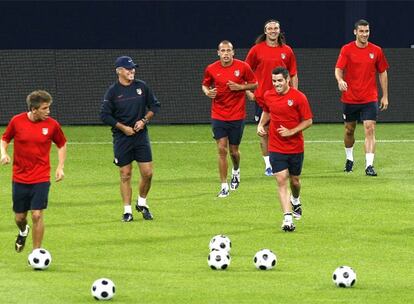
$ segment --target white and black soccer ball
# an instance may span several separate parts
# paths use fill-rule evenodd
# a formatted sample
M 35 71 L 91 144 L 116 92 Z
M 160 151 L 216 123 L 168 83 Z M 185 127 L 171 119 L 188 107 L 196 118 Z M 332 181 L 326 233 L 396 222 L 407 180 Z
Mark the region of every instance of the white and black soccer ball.
M 209 247 L 210 251 L 215 250 L 226 250 L 224 251 L 230 252 L 231 250 L 231 240 L 225 235 L 216 235 L 210 240 Z
M 224 270 L 228 268 L 230 264 L 231 260 L 231 258 L 227 250 L 212 250 L 208 256 L 208 264 L 212 270 Z
M 341 288 L 352 287 L 356 282 L 356 274 L 354 270 L 351 267 L 347 266 L 341 266 L 337 268 L 336 268 L 333 274 L 332 279 L 334 283 L 337 287 L 343 287 Z
M 43 248 L 39 248 L 35 249 L 29 254 L 28 259 L 28 263 L 33 269 L 38 270 L 42 270 L 47 269 L 50 265 L 52 261 L 52 259 L 51 255 L 48 250 L 47 250 Z
M 269 270 L 273 268 L 277 265 L 277 258 L 275 254 L 269 249 L 262 249 L 256 253 L 253 259 L 253 261 L 257 269 L 264 270 Z
M 93 297 L 97 300 L 108 300 L 112 299 L 115 294 L 115 287 L 114 283 L 110 279 L 104 278 L 100 278 L 93 282 L 93 283 L 91 287 L 91 293 Z

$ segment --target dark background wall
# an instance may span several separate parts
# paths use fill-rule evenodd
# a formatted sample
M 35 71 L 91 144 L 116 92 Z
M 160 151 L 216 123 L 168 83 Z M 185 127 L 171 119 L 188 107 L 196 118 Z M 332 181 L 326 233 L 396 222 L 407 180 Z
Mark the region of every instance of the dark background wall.
M 364 18 L 371 22 L 372 34 L 371 39 L 385 48 L 407 48 L 414 43 L 412 17 L 414 10 L 414 3 L 410 1 L 23 1 L 1 1 L 0 6 L 0 49 L 114 49 L 118 48 L 161 49 L 202 49 L 213 48 L 219 40 L 230 39 L 237 48 L 250 48 L 255 38 L 262 30 L 264 21 L 274 17 L 279 20 L 290 44 L 297 48 L 338 48 L 346 42 L 353 39 L 353 23 L 360 18 Z
M 381 115 L 382 121 L 414 121 L 413 99 L 414 49 L 408 49 L 414 42 L 414 28 L 412 21 L 414 1 L 309 1 L 0 1 L 0 93 L 1 99 L 0 124 L 6 124 L 12 115 L 25 110 L 24 99 L 29 92 L 38 88 L 49 90 L 54 95 L 53 115 L 64 124 L 100 124 L 98 113 L 102 97 L 109 84 L 115 80 L 113 68 L 114 59 L 121 55 L 131 55 L 140 65 L 136 76 L 145 80 L 152 87 L 162 103 L 162 112 L 154 121 L 160 123 L 203 123 L 209 121 L 210 101 L 201 94 L 200 83 L 205 66 L 217 59 L 214 48 L 223 39 L 231 39 L 236 49 L 236 58 L 244 59 L 256 36 L 262 32 L 264 21 L 274 17 L 279 20 L 290 44 L 297 55 L 300 85 L 311 101 L 317 122 L 341 122 L 341 112 L 338 92 L 333 73 L 334 66 L 340 47 L 347 42 L 353 40 L 353 23 L 363 17 L 371 23 L 371 41 L 383 47 L 390 62 L 390 109 Z M 251 118 L 253 105 L 249 103 L 248 109 Z
M 99 110 L 105 90 L 115 79 L 113 60 L 121 54 L 129 54 L 140 66 L 137 70 L 137 78 L 142 78 L 151 86 L 162 105 L 161 111 L 152 122 L 165 124 L 174 123 L 209 123 L 211 100 L 201 93 L 201 84 L 204 68 L 217 59 L 216 49 L 161 49 L 153 50 L 131 49 L 92 50 L 0 50 L 0 91 L 1 101 L 0 124 L 6 124 L 12 115 L 26 110 L 25 96 L 35 88 L 47 89 L 54 96 L 55 102 L 52 106 L 52 116 L 56 118 L 63 124 L 99 124 Z M 313 109 L 315 122 L 342 122 L 339 94 L 334 76 L 334 67 L 340 49 L 295 49 L 298 63 L 299 87 L 307 95 Z M 391 68 L 389 69 L 390 105 L 389 110 L 380 114 L 380 121 L 414 121 L 414 92 L 413 88 L 414 60 L 414 49 L 384 49 Z M 248 49 L 236 49 L 236 57 L 244 59 Z M 253 117 L 253 103 L 248 103 L 249 120 Z

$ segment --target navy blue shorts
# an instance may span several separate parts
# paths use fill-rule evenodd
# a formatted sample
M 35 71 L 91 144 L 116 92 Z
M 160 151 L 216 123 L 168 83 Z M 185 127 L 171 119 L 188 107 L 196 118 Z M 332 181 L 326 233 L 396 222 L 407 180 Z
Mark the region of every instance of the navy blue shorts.
M 350 122 L 370 120 L 377 121 L 377 118 L 379 109 L 378 102 L 374 101 L 375 102 L 371 102 L 363 104 L 349 104 L 343 103 L 343 118 L 345 122 Z
M 22 213 L 26 212 L 30 210 L 42 210 L 47 208 L 48 202 L 48 197 L 50 185 L 50 182 L 45 182 L 33 184 L 27 184 L 12 182 L 12 188 L 13 210 L 16 213 Z
M 120 167 L 127 165 L 133 162 L 134 160 L 138 162 L 152 162 L 152 152 L 148 134 L 147 130 L 144 130 L 132 136 L 118 136 L 114 137 L 113 143 L 114 155 L 114 164 Z
M 213 138 L 217 140 L 224 137 L 228 137 L 229 144 L 234 145 L 240 145 L 244 129 L 245 124 L 244 120 L 225 121 L 212 119 L 212 124 Z
M 288 169 L 290 175 L 296 176 L 300 176 L 302 169 L 304 157 L 304 153 L 290 154 L 285 154 L 274 152 L 269 152 L 271 167 L 272 165 L 272 172 L 275 173 Z

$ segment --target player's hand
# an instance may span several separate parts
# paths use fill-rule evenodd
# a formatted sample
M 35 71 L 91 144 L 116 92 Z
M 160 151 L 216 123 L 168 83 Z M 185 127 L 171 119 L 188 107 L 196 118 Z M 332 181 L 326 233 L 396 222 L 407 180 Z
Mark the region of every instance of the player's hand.
M 279 134 L 283 137 L 287 137 L 291 136 L 295 134 L 295 132 L 290 129 L 285 128 L 284 126 L 280 125 L 280 126 L 277 130 Z
M 267 131 L 265 127 L 259 124 L 257 128 L 257 134 L 262 137 L 267 135 Z
M 144 121 L 142 120 L 138 120 L 135 124 L 133 129 L 134 129 L 135 132 L 139 132 L 140 130 L 144 129 L 145 125 Z
M 348 86 L 346 82 L 343 80 L 339 80 L 338 83 L 338 87 L 340 91 L 347 91 Z
M 387 110 L 388 106 L 388 98 L 386 97 L 382 97 L 380 103 L 380 110 L 382 111 Z
M 227 85 L 230 89 L 232 91 L 239 91 L 244 89 L 244 86 L 240 84 L 234 82 L 230 80 L 227 83 Z
M 217 89 L 215 88 L 211 88 L 213 89 L 209 89 L 207 94 L 205 95 L 208 97 L 212 99 L 214 99 L 215 98 L 217 94 Z
M 248 100 L 251 101 L 256 101 L 256 100 L 255 96 L 253 92 L 249 90 L 246 90 L 246 95 Z
M 64 179 L 64 173 L 63 169 L 57 168 L 56 170 L 55 177 L 55 181 L 58 182 Z
M 134 135 L 135 133 L 135 132 L 133 128 L 128 126 L 124 126 L 122 129 L 122 131 L 125 135 L 130 136 Z
M 3 155 L 1 157 L 1 164 L 4 165 L 9 164 L 11 161 L 10 156 L 7 154 Z

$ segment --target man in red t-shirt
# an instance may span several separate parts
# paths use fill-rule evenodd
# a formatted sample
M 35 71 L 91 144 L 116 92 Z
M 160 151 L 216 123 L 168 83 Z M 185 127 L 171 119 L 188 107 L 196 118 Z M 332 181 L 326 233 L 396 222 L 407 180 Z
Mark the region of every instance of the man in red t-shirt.
M 367 176 L 378 176 L 373 166 L 375 149 L 375 129 L 378 113 L 378 95 L 376 81 L 376 76 L 378 72 L 382 93 L 382 97 L 380 101 L 379 108 L 382 111 L 388 109 L 388 81 L 387 70 L 389 67 L 382 49 L 378 46 L 368 42 L 370 32 L 369 23 L 364 20 L 360 20 L 355 23 L 354 32 L 356 40 L 344 45 L 341 50 L 335 68 L 335 76 L 338 83 L 338 87 L 342 94 L 341 100 L 343 104 L 343 115 L 345 126 L 344 142 L 346 155 L 345 172 L 352 172 L 354 163 L 353 152 L 353 148 L 355 141 L 354 133 L 357 121 L 362 120 L 365 133 L 365 155 L 366 161 L 365 172 Z
M 258 36 L 253 47 L 249 51 L 246 58 L 246 62 L 250 65 L 258 81 L 258 87 L 254 93 L 247 91 L 246 93 L 249 100 L 256 101 L 255 120 L 257 123 L 259 121 L 262 111 L 263 96 L 266 91 L 273 89 L 273 86 L 271 77 L 273 69 L 280 66 L 288 68 L 290 76 L 290 85 L 297 89 L 298 87 L 297 67 L 295 55 L 291 47 L 287 45 L 285 37 L 280 28 L 280 22 L 276 20 L 272 19 L 265 22 L 264 27 L 264 32 Z M 265 164 L 265 175 L 272 176 L 272 171 L 269 159 L 267 142 L 268 144 L 268 139 L 266 135 L 260 138 L 260 145 L 262 154 Z
M 266 91 L 264 95 L 263 110 L 257 129 L 258 136 L 263 136 L 268 135 L 269 140 L 268 144 L 271 167 L 278 185 L 278 191 L 280 203 L 284 216 L 282 227 L 283 231 L 294 231 L 293 217 L 300 219 L 302 215 L 302 210 L 299 197 L 301 188 L 300 179 L 304 156 L 304 141 L 302 131 L 311 126 L 313 115 L 306 96 L 298 90 L 289 86 L 289 71 L 283 67 L 277 67 L 272 72 L 272 80 L 274 89 Z M 288 185 L 290 184 L 291 194 L 289 196 Z M 266 126 L 270 120 L 270 124 L 267 131 Z
M 33 242 L 33 249 L 41 248 L 44 233 L 43 210 L 47 208 L 50 183 L 50 151 L 52 142 L 56 143 L 58 154 L 58 164 L 54 178 L 58 182 L 64 178 L 64 163 L 66 156 L 66 139 L 58 122 L 49 117 L 52 96 L 46 91 L 38 90 L 29 94 L 26 99 L 29 111 L 14 116 L 8 125 L 1 139 L 1 165 L 10 164 L 11 159 L 7 152 L 9 144 L 14 138 L 12 188 L 13 208 L 15 215 L 15 222 L 20 230 L 15 243 L 15 251 L 22 252 L 30 228 L 27 224 L 27 214 L 30 209 L 33 226 L 32 236 Z
M 202 90 L 206 96 L 212 99 L 211 115 L 214 138 L 217 144 L 219 157 L 218 159 L 221 184 L 221 189 L 217 197 L 227 197 L 229 193 L 229 187 L 227 181 L 227 172 L 228 168 L 227 157 L 229 151 L 233 165 L 232 176 L 230 184 L 230 189 L 235 191 L 238 187 L 240 182 L 240 154 L 239 149 L 244 127 L 244 120 L 246 116 L 246 111 L 245 90 L 254 90 L 257 86 L 257 82 L 253 72 L 248 64 L 240 60 L 234 59 L 234 52 L 232 43 L 224 39 L 218 46 L 218 52 L 219 60 L 211 64 L 205 69 L 204 76 L 202 83 Z

